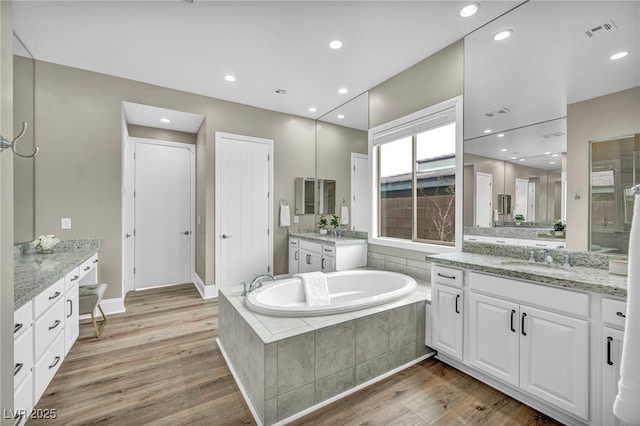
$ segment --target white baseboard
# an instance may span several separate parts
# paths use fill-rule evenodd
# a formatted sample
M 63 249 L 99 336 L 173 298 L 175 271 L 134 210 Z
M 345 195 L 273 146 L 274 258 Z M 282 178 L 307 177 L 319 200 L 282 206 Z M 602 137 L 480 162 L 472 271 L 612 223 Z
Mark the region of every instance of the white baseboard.
M 100 302 L 100 306 L 104 312 L 106 316 L 113 314 L 124 313 L 126 310 L 124 302 L 124 298 L 113 298 L 111 299 L 104 299 Z M 91 318 L 89 314 L 80 315 L 79 319 L 82 320 Z M 96 309 L 95 315 L 99 318 L 101 313 Z
M 194 286 L 195 285 L 201 296 L 204 300 L 218 297 L 218 290 L 215 285 L 207 286 L 199 276 L 196 272 L 193 275 Z

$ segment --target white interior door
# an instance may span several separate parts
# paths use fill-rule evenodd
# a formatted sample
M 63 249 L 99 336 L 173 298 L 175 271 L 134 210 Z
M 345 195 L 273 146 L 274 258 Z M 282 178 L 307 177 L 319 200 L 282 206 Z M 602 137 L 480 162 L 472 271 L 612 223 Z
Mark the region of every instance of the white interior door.
M 192 260 L 192 232 L 193 203 L 192 184 L 194 147 L 184 144 L 136 141 L 135 155 L 135 289 L 191 282 Z
M 133 237 L 135 225 L 134 219 L 135 217 L 134 194 L 135 186 L 134 171 L 134 161 L 135 143 L 129 136 L 127 129 L 127 124 L 123 121 L 122 141 L 123 169 L 123 191 L 122 195 L 123 205 L 123 249 L 122 258 L 123 294 L 135 290 L 135 277 L 134 273 L 135 263 L 135 246 Z
M 518 214 L 522 214 L 526 220 L 530 220 L 527 216 L 527 202 L 528 184 L 528 180 L 515 178 L 515 205 L 513 211 L 514 216 Z
M 351 153 L 351 230 L 367 232 L 369 228 L 370 215 L 369 198 L 371 189 L 368 178 L 368 156 L 363 154 Z
M 528 194 L 527 215 L 526 216 L 528 221 L 535 222 L 536 218 L 536 213 L 535 215 L 536 207 L 536 184 L 532 182 L 528 184 Z
M 475 206 L 476 212 L 476 226 L 481 227 L 492 227 L 492 222 L 493 209 L 492 202 L 492 196 L 493 192 L 492 187 L 492 174 L 478 172 L 476 175 L 476 192 Z
M 256 275 L 273 273 L 273 264 L 271 225 L 273 221 L 273 203 L 271 198 L 273 177 L 272 155 L 273 141 L 270 140 L 216 132 L 216 221 L 215 283 L 218 288 L 237 285 L 244 281 L 248 283 Z

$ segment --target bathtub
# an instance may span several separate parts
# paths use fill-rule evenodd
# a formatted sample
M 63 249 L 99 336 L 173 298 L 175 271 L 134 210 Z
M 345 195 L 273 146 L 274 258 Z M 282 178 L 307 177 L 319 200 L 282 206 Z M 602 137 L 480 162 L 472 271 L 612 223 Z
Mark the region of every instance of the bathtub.
M 373 270 L 351 270 L 325 273 L 330 297 L 330 305 L 307 307 L 301 278 L 288 278 L 270 283 L 252 292 L 246 299 L 247 307 L 253 311 L 271 316 L 286 317 L 299 317 L 318 316 L 349 312 L 382 304 L 407 296 L 416 289 L 417 283 L 412 277 L 398 273 Z

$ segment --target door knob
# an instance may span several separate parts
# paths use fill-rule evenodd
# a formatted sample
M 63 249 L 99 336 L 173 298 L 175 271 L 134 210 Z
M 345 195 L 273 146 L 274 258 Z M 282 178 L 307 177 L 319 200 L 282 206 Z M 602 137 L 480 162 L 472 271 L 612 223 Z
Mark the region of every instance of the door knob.
M 222 237 L 224 239 L 231 238 L 231 236 L 226 234 L 223 234 Z
M 188 231 L 184 231 L 183 234 L 185 235 L 189 235 L 190 233 L 190 231 L 186 230 Z
M 131 234 L 126 233 L 125 236 L 125 238 L 130 238 L 131 236 Z

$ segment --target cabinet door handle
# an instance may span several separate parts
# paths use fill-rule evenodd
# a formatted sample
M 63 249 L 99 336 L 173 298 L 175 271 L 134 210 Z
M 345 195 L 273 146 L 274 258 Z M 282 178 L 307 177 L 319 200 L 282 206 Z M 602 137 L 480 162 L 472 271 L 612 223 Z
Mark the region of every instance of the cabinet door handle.
M 15 324 L 14 325 L 14 334 L 18 332 L 23 326 L 23 324 L 21 323 L 17 323 Z
M 312 255 L 308 254 L 306 256 L 306 263 L 310 265 L 311 264 L 310 260 L 311 256 Z
M 615 313 L 617 314 L 616 315 L 619 317 L 626 318 L 626 315 L 619 311 Z
M 459 307 L 458 302 L 459 304 L 460 295 L 456 295 L 455 306 L 455 312 L 458 314 L 460 314 Z
M 516 311 L 512 309 L 511 312 L 510 324 L 511 330 L 512 332 L 516 332 L 516 329 L 514 327 L 514 317 L 516 313 Z
M 14 418 L 14 426 L 16 426 L 20 424 L 24 418 L 25 417 L 25 413 L 24 412 L 20 412 L 20 413 L 15 415 Z
M 14 376 L 15 376 L 20 372 L 24 365 L 22 364 L 24 363 L 16 363 L 14 367 Z
M 611 360 L 611 344 L 613 340 L 613 338 L 609 336 L 608 338 L 607 336 L 607 364 L 609 365 L 613 365 L 613 363 Z
M 49 330 L 53 330 L 54 329 L 59 325 L 60 325 L 61 321 L 59 320 L 55 320 L 55 321 L 50 327 L 49 325 Z
M 525 319 L 527 315 L 526 313 L 522 313 L 521 328 L 521 332 L 523 336 L 527 336 L 527 334 L 525 331 Z
M 52 300 L 58 297 L 61 293 L 58 291 L 56 291 L 53 295 L 49 296 L 48 300 Z
M 49 364 L 49 369 L 53 368 L 58 364 L 61 359 L 59 356 L 56 356 L 54 359 L 53 363 L 50 366 Z
M 454 279 L 455 281 L 456 277 L 454 276 L 446 275 L 441 273 L 437 273 L 437 276 L 448 279 Z
M 323 272 L 325 268 L 325 260 L 326 259 L 322 258 L 321 263 L 321 268 Z
M 297 262 L 298 260 L 298 253 L 296 250 L 294 253 L 294 258 Z
M 70 307 L 69 311 L 69 315 L 68 313 L 67 318 L 70 318 L 73 314 L 73 300 L 69 299 L 67 299 L 67 301 Z

